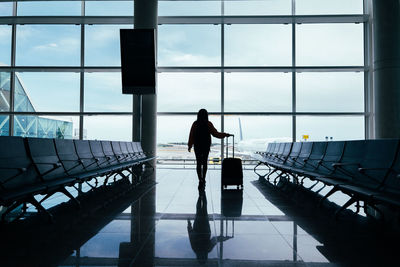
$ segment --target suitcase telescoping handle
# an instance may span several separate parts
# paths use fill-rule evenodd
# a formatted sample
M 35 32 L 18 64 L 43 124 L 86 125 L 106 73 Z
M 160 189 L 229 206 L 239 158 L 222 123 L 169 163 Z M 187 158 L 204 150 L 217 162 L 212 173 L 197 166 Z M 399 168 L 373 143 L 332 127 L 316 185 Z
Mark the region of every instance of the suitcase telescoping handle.
M 226 158 L 228 158 L 228 151 L 229 139 L 229 135 L 226 139 L 227 144 L 226 145 Z M 234 135 L 230 135 L 232 136 L 233 143 L 232 147 L 233 151 L 233 156 L 231 157 L 234 157 Z

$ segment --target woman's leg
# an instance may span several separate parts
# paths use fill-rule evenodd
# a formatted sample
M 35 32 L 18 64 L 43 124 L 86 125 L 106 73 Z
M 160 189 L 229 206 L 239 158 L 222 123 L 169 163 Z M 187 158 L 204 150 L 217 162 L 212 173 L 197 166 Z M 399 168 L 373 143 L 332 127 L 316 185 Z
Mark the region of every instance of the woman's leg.
M 203 173 L 202 174 L 202 179 L 205 183 L 206 174 L 208 165 L 208 153 L 204 153 L 203 157 L 202 166 Z
M 196 163 L 197 167 L 196 165 L 196 170 L 198 177 L 199 181 L 201 180 L 202 174 L 202 168 L 201 161 L 198 159 L 196 159 Z
M 195 149 L 196 165 L 196 170 L 198 177 L 199 181 L 203 180 L 202 179 L 202 161 L 203 155 L 200 151 L 196 151 Z

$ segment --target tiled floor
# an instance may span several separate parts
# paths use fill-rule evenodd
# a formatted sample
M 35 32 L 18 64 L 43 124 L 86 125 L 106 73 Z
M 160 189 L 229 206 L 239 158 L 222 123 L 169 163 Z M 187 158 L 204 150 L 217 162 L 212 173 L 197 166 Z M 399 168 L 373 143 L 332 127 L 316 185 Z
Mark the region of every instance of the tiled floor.
M 79 231 L 85 232 L 85 241 L 74 247 L 70 255 L 60 259 L 59 266 L 194 266 L 199 265 L 222 266 L 383 266 L 391 266 L 394 251 L 398 249 L 398 244 L 390 244 L 391 239 L 386 239 L 383 233 L 377 233 L 378 226 L 367 221 L 365 217 L 352 215 L 349 211 L 336 221 L 332 218 L 332 207 L 318 208 L 312 196 L 290 187 L 279 190 L 258 181 L 258 177 L 250 170 L 244 170 L 244 191 L 231 191 L 221 197 L 220 180 L 221 170 L 208 170 L 206 189 L 204 193 L 198 191 L 195 169 L 166 169 L 158 168 L 156 172 L 156 185 L 152 187 L 138 199 L 126 207 L 124 211 L 108 219 L 95 215 L 100 220 L 106 220 L 105 226 L 97 230 L 91 229 L 90 224 L 83 225 Z M 73 242 L 66 240 L 65 246 Z M 337 201 L 342 202 L 340 194 Z M 375 244 L 374 239 L 381 245 Z
M 155 209 L 156 215 L 152 218 L 141 220 L 147 224 L 150 220 L 151 227 L 146 226 L 146 233 L 141 233 L 147 241 L 140 243 L 144 247 L 149 243 L 152 255 L 147 255 L 139 250 L 138 254 L 125 261 L 138 265 L 146 264 L 155 266 L 170 265 L 176 266 L 205 264 L 215 266 L 221 266 L 254 265 L 305 266 L 309 263 L 329 263 L 328 259 L 318 250 L 319 242 L 284 214 L 281 210 L 268 200 L 252 182 L 259 178 L 250 170 L 245 171 L 244 188 L 242 195 L 242 201 L 228 198 L 227 202 L 238 202 L 238 206 L 233 205 L 232 209 L 237 209 L 241 216 L 234 218 L 228 218 L 221 215 L 221 205 L 220 170 L 209 170 L 207 177 L 207 183 L 204 195 L 198 193 L 196 172 L 192 169 L 158 169 L 156 190 L 148 192 L 155 195 Z M 90 240 L 80 248 L 80 257 L 94 258 L 99 257 L 117 258 L 121 256 L 120 247 L 121 242 L 136 242 L 129 239 L 132 226 L 131 221 L 115 219 Z M 200 225 L 200 232 L 191 235 L 192 245 L 189 235 L 188 224 L 194 225 L 196 219 L 205 225 Z M 206 204 L 206 208 L 200 209 L 196 217 L 196 207 L 198 203 Z M 125 211 L 128 215 L 135 207 L 136 203 Z M 208 221 L 202 218 L 201 212 L 208 214 Z

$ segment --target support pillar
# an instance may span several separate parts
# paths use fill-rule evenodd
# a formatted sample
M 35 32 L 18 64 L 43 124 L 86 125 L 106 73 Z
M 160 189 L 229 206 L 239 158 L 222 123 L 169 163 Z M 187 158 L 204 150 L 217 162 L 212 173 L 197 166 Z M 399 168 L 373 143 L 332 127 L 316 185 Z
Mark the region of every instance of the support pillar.
M 400 138 L 400 2 L 397 0 L 373 0 L 373 17 L 374 51 L 374 75 L 375 107 L 375 124 L 376 138 Z
M 156 152 L 156 143 L 157 111 L 157 102 L 156 95 L 145 95 L 141 96 L 134 96 L 133 105 L 137 107 L 139 102 L 141 101 L 141 116 L 139 112 L 135 112 L 133 121 L 134 123 L 134 129 L 140 129 L 140 125 L 136 125 L 141 121 L 141 135 L 135 130 L 133 137 L 136 142 L 141 136 L 142 147 L 148 156 L 155 156 Z M 155 29 L 157 33 L 157 26 L 158 0 L 135 0 L 134 11 L 134 29 Z M 157 47 L 157 39 L 156 43 L 155 47 Z

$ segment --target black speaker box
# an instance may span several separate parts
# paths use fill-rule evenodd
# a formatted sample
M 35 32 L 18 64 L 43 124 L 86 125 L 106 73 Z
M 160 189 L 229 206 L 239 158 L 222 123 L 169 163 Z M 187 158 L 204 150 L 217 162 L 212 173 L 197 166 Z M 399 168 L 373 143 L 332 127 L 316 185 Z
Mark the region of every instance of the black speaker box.
M 156 94 L 156 62 L 155 39 L 155 29 L 120 29 L 121 64 L 122 82 L 122 94 Z

